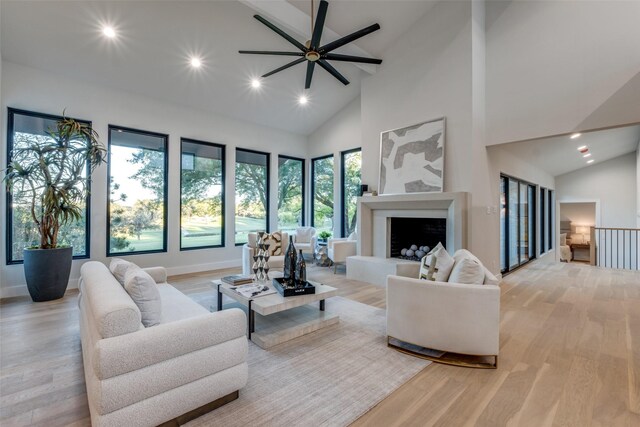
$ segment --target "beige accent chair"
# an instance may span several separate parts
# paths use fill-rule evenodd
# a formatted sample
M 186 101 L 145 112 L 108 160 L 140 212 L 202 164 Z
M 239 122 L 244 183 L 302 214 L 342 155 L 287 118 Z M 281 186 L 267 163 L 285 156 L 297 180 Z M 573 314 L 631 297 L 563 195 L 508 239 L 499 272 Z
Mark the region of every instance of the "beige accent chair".
M 257 233 L 248 233 L 248 243 L 243 245 L 242 258 L 243 275 L 253 275 L 252 266 L 254 261 L 253 259 L 257 246 L 258 237 Z M 281 251 L 282 255 L 271 255 L 268 261 L 269 269 L 282 271 L 284 268 L 284 254 L 289 243 L 289 237 L 287 232 L 281 232 L 282 239 L 281 240 Z M 273 250 L 272 246 L 269 250 Z
M 403 349 L 392 344 L 393 339 L 425 348 L 463 355 L 494 357 L 493 363 L 469 363 L 443 358 L 425 358 L 438 362 L 470 367 L 487 368 L 497 368 L 499 345 L 500 302 L 500 286 L 491 284 L 475 285 L 419 280 L 418 276 L 419 264 L 417 262 L 413 277 L 387 276 L 387 326 L 388 344 L 401 350 Z M 498 283 L 498 279 L 485 269 L 485 282 Z
M 92 426 L 156 426 L 179 418 L 183 423 L 238 397 L 238 390 L 246 385 L 248 376 L 247 355 L 247 322 L 245 313 L 238 308 L 211 313 L 167 283 L 165 269 L 160 267 L 145 269 L 156 282 L 161 299 L 162 309 L 160 325 L 145 328 L 141 322 L 141 312 L 124 288 L 101 262 L 89 261 L 82 266 L 79 288 L 80 331 L 88 402 Z
M 294 237 L 295 246 L 298 251 L 302 250 L 303 254 L 309 254 L 314 255 L 317 241 L 316 233 L 316 229 L 312 227 L 297 227 Z
M 334 264 L 334 274 L 337 270 L 337 264 L 345 264 L 347 257 L 354 256 L 357 254 L 357 235 L 353 233 L 347 238 L 330 238 L 327 242 L 327 250 L 328 256 Z
M 570 243 L 567 238 L 567 234 L 562 232 L 559 236 L 559 247 L 560 261 L 563 262 L 567 262 L 567 263 L 572 261 L 572 253 Z

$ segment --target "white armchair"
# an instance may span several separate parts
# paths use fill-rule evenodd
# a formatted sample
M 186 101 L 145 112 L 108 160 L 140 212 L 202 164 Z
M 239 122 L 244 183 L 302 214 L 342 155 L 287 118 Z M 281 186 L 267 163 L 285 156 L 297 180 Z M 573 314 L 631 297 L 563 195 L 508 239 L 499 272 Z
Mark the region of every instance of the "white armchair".
M 243 245 L 242 256 L 243 275 L 249 275 L 253 274 L 252 267 L 254 261 L 253 257 L 255 253 L 258 238 L 256 233 L 248 233 L 248 243 Z M 284 267 L 284 254 L 288 245 L 288 234 L 285 232 L 281 232 L 281 247 L 282 255 L 271 255 L 268 261 L 270 270 L 278 270 L 282 271 Z M 273 246 L 269 248 L 271 252 L 274 249 Z
M 316 233 L 316 229 L 312 227 L 300 227 L 296 229 L 296 233 L 294 237 L 295 246 L 297 250 L 302 250 L 303 254 L 309 254 L 314 255 L 317 241 Z
M 435 282 L 397 276 L 387 276 L 387 325 L 388 345 L 403 351 L 407 350 L 392 343 L 394 339 L 407 343 L 430 349 L 466 355 L 481 356 L 493 356 L 494 363 L 472 363 L 447 359 L 441 359 L 418 355 L 434 361 L 464 366 L 487 368 L 496 368 L 499 348 L 500 298 L 500 287 L 496 285 L 469 285 L 453 283 Z
M 329 259 L 331 259 L 334 265 L 334 274 L 337 270 L 337 264 L 341 264 L 346 263 L 347 257 L 357 255 L 357 240 L 353 240 L 348 238 L 332 238 L 327 240 L 327 252 Z

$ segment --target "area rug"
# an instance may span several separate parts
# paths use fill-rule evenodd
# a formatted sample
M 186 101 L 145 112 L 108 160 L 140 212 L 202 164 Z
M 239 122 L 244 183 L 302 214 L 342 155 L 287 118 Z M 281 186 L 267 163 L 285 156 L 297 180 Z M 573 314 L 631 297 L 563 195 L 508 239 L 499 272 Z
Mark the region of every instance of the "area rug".
M 428 361 L 405 355 L 386 346 L 385 329 L 385 311 L 341 297 L 334 297 L 327 300 L 326 311 L 340 315 L 340 323 L 271 348 L 268 352 L 249 342 L 249 380 L 247 386 L 240 391 L 240 398 L 187 424 L 191 426 L 346 426 L 365 413 L 428 365 Z M 215 292 L 204 294 L 191 294 L 192 298 L 207 308 L 215 305 Z

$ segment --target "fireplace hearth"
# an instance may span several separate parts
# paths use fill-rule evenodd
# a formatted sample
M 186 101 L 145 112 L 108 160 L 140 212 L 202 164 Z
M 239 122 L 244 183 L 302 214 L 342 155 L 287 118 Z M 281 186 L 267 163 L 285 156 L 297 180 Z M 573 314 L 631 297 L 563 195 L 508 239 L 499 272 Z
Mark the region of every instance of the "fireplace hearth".
M 447 226 L 445 218 L 426 218 L 404 217 L 389 217 L 390 230 L 389 245 L 389 257 L 418 261 L 428 250 L 434 247 L 440 242 L 446 246 Z

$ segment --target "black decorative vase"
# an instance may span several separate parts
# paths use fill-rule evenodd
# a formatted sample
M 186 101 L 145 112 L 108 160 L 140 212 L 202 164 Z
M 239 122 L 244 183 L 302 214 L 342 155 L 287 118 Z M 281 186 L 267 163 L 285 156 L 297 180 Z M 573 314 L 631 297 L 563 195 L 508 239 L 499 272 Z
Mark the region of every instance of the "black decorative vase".
M 25 249 L 23 250 L 25 276 L 29 293 L 34 302 L 40 302 L 58 299 L 64 296 L 68 284 L 72 262 L 72 247 L 64 247 L 66 248 L 46 249 Z
M 297 257 L 296 250 L 293 241 L 293 236 L 289 236 L 289 244 L 286 251 L 284 261 L 284 268 L 283 275 L 285 282 L 289 285 L 294 285 L 296 277 L 296 273 Z
M 303 255 L 302 250 L 300 250 L 297 262 L 296 269 L 296 281 L 301 285 L 306 282 L 306 263 Z

